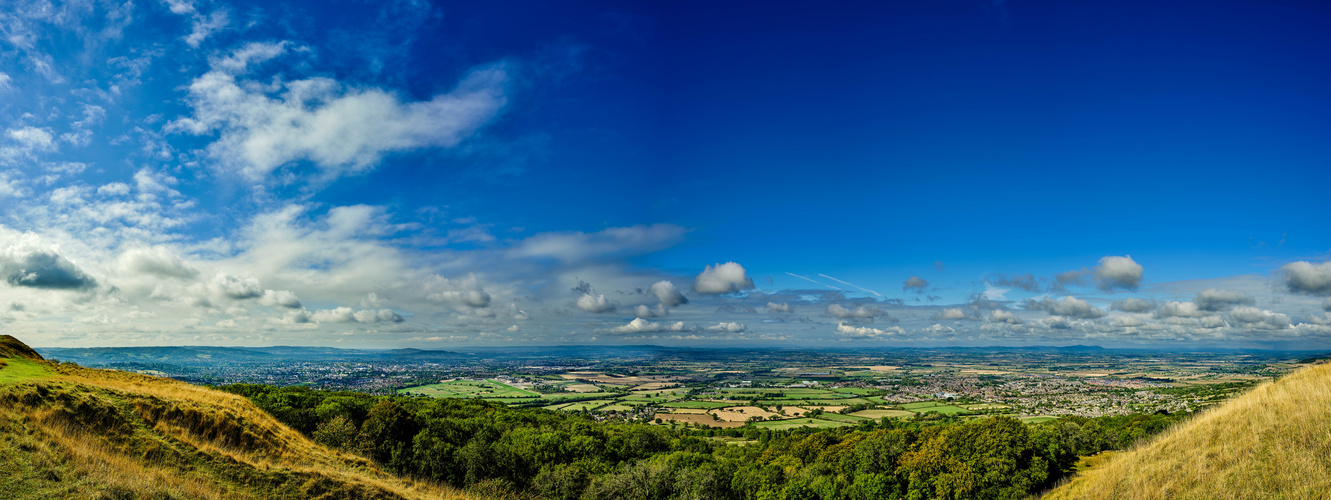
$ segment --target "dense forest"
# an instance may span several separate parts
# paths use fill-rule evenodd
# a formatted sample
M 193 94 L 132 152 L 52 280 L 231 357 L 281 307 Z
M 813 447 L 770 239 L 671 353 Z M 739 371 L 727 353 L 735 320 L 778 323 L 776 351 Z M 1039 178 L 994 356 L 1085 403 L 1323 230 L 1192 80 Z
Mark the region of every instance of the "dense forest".
M 909 420 L 885 419 L 834 429 L 761 430 L 753 427 L 726 429 L 679 428 L 635 422 L 597 422 L 588 416 L 518 408 L 476 400 L 384 396 L 238 383 L 220 388 L 244 396 L 280 420 L 325 445 L 361 454 L 395 473 L 442 482 L 498 498 L 583 499 L 836 499 L 1021 498 L 1045 490 L 1070 473 L 1078 456 L 1126 447 L 1141 438 L 1158 432 L 1187 415 L 1150 414 L 1094 418 L 1068 417 L 1029 426 L 1009 417 L 970 419 L 932 415 Z

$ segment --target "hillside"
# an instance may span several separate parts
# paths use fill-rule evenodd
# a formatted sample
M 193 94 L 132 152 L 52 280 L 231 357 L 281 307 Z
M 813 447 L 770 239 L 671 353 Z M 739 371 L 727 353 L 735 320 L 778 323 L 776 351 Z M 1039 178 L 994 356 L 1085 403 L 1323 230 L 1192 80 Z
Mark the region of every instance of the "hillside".
M 1209 499 L 1270 498 L 1323 498 L 1331 488 L 1331 363 L 1304 368 L 1273 383 L 1265 384 L 1173 428 L 1133 450 L 1115 456 L 1048 494 L 1044 499 L 1203 498 Z
M 0 458 L 0 498 L 217 498 L 361 498 L 366 499 L 467 498 L 452 489 L 408 482 L 379 470 L 366 459 L 320 446 L 258 409 L 243 397 L 167 379 L 48 362 L 13 336 L 0 336 Z

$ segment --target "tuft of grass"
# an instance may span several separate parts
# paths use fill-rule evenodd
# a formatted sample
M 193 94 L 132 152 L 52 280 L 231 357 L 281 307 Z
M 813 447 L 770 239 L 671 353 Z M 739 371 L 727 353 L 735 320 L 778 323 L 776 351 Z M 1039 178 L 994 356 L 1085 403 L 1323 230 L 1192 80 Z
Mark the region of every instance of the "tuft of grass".
M 1275 382 L 1268 382 L 1178 425 L 1132 450 L 1118 453 L 1046 495 L 1046 499 L 1154 499 L 1177 498 L 1234 499 L 1259 498 L 1324 498 L 1331 489 L 1331 386 L 1331 363 L 1301 369 Z

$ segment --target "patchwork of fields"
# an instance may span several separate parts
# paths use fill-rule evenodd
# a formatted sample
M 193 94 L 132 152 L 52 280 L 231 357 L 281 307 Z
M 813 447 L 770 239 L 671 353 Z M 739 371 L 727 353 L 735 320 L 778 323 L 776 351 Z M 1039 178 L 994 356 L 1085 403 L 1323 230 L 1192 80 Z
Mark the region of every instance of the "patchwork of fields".
M 685 424 L 729 428 L 749 424 L 770 429 L 786 429 L 802 427 L 840 427 L 883 418 L 908 418 L 923 414 L 964 415 L 1005 411 L 1008 407 L 995 404 L 954 404 L 937 401 L 899 403 L 883 399 L 881 390 L 859 387 L 828 387 L 806 384 L 793 387 L 703 387 L 687 388 L 665 377 L 622 377 L 589 372 L 562 374 L 559 379 L 533 382 L 510 382 L 493 379 L 479 380 L 454 380 L 403 389 L 399 393 L 434 397 L 475 398 L 515 405 L 570 412 L 580 411 L 619 414 L 652 420 L 662 424 Z

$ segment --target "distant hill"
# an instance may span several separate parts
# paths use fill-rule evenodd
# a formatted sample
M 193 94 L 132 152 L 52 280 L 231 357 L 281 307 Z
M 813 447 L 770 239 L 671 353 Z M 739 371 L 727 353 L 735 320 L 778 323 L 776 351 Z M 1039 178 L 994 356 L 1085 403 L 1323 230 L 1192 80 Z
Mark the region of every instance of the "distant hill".
M 1298 371 L 1272 383 L 1267 383 L 1177 426 L 1132 450 L 1118 454 L 1046 495 L 1044 499 L 1140 499 L 1171 498 L 1226 499 L 1270 498 L 1327 498 L 1331 491 L 1331 364 L 1320 364 Z
M 440 487 L 410 482 L 379 470 L 366 459 L 320 446 L 263 412 L 242 397 L 176 381 L 123 372 L 91 369 L 46 361 L 16 338 L 0 335 L 0 471 L 0 498 L 150 498 L 154 499 L 195 498 L 279 498 L 374 499 L 467 498 L 464 494 Z

